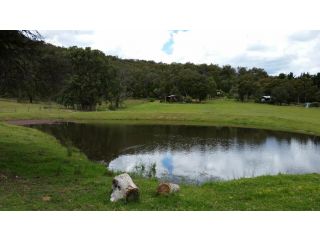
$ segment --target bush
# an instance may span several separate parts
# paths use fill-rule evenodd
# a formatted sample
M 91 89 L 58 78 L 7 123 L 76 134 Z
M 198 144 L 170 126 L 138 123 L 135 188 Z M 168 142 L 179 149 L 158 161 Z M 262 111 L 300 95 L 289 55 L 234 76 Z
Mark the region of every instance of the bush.
M 192 98 L 190 96 L 186 96 L 188 97 L 185 97 L 184 102 L 187 103 L 192 103 Z
M 115 111 L 116 110 L 116 106 L 113 104 L 109 104 L 108 109 L 112 111 Z
M 318 102 L 313 102 L 309 104 L 309 107 L 320 107 L 320 103 Z

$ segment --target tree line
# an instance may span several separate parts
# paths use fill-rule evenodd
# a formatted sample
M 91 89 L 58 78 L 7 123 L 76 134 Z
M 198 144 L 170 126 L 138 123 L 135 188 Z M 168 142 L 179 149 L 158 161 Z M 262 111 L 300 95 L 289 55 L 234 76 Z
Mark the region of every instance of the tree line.
M 41 36 L 37 32 L 27 31 L 0 31 L 0 97 L 16 98 L 20 100 L 26 100 L 31 103 L 36 100 L 49 100 L 58 102 L 70 108 L 75 108 L 81 110 L 94 110 L 99 103 L 108 102 L 111 109 L 119 108 L 124 99 L 131 98 L 165 99 L 167 95 L 175 95 L 186 101 L 201 101 L 221 96 L 238 99 L 240 101 L 259 101 L 261 96 L 268 95 L 272 97 L 272 102 L 276 104 L 295 104 L 320 101 L 320 73 L 315 74 L 303 73 L 298 76 L 282 73 L 276 76 L 270 76 L 264 69 L 258 68 L 233 67 L 229 65 L 221 66 L 214 64 L 173 63 L 169 64 L 140 60 L 126 59 L 105 55 L 102 51 L 85 48 L 71 47 L 67 48 L 54 46 L 41 40 Z

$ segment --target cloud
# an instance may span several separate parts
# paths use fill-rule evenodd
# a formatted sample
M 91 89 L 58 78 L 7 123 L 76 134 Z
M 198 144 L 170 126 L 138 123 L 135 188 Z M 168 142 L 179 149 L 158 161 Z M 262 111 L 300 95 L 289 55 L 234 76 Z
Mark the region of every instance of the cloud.
M 292 55 L 286 55 L 278 57 L 271 58 L 267 58 L 255 56 L 251 56 L 247 54 L 242 55 L 230 60 L 230 65 L 251 68 L 255 67 L 260 68 L 262 68 L 271 74 L 277 74 L 281 72 L 286 72 L 283 70 L 286 70 L 290 72 L 289 69 L 290 64 L 292 60 L 296 56 Z
M 166 55 L 162 50 L 163 45 L 167 40 L 170 35 L 168 31 L 144 30 L 110 30 L 108 31 L 96 31 L 92 37 L 92 39 L 94 42 L 91 47 L 99 49 L 110 55 L 115 55 L 122 58 L 138 59 L 153 60 L 157 61 L 161 60 L 165 61 L 167 59 Z
M 254 43 L 256 44 L 249 45 L 247 48 L 248 51 L 265 51 L 270 50 L 270 47 L 266 45 L 259 43 Z
M 86 31 L 66 30 L 51 30 L 49 31 L 40 31 L 40 33 L 44 38 L 47 42 L 54 44 L 58 46 L 64 46 L 68 47 L 76 45 L 80 47 L 84 47 L 89 46 L 93 43 L 90 38 L 90 36 L 92 36 L 94 32 L 92 31 Z
M 320 31 L 298 31 L 298 32 L 279 30 L 234 30 L 227 29 L 223 30 L 173 30 L 169 31 L 159 30 L 122 30 L 90 31 L 40 31 L 48 42 L 62 46 L 68 46 L 77 45 L 81 47 L 89 46 L 93 48 L 102 50 L 109 55 L 115 55 L 122 58 L 151 60 L 168 63 L 175 62 L 192 62 L 198 64 L 204 63 L 224 65 L 229 64 L 235 67 L 239 66 L 256 67 L 264 68 L 270 74 L 278 74 L 281 72 L 292 72 L 297 75 L 303 72 L 308 72 L 313 73 L 320 72 Z
M 303 31 L 295 33 L 289 36 L 289 40 L 294 41 L 309 41 L 318 38 L 320 35 L 320 31 L 318 30 L 312 30 L 310 31 Z

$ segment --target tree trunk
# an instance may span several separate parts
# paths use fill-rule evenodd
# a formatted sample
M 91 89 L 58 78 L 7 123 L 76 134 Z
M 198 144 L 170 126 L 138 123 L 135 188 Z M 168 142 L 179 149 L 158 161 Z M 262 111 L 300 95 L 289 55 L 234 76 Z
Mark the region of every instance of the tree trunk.
M 139 198 L 139 190 L 131 178 L 127 173 L 125 173 L 114 177 L 114 178 L 112 182 L 112 192 L 110 200 L 112 203 L 121 199 L 125 199 L 127 201 L 131 201 L 138 200 Z
M 119 107 L 120 100 L 120 96 L 119 95 L 116 99 L 115 106 L 117 110 Z
M 173 193 L 181 191 L 180 190 L 180 186 L 176 184 L 170 183 L 160 183 L 157 189 L 157 193 L 160 194 L 169 194 Z

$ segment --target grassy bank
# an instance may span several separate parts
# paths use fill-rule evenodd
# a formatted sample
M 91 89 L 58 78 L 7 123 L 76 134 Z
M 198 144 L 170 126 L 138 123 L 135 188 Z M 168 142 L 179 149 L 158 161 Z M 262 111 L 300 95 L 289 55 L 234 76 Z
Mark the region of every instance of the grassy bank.
M 298 175 L 286 175 L 268 176 L 224 182 L 207 183 L 201 186 L 181 185 L 181 193 L 167 197 L 159 197 L 154 194 L 157 184 L 157 180 L 138 178 L 133 179 L 142 190 L 140 202 L 127 204 L 121 203 L 110 203 L 108 199 L 112 176 L 103 166 L 91 162 L 76 149 L 67 149 L 59 144 L 55 138 L 34 129 L 0 123 L 0 210 L 155 210 L 320 210 L 320 175 L 316 174 Z M 298 107 L 281 107 L 248 103 L 244 104 L 231 101 L 217 101 L 204 104 L 183 105 L 179 104 L 165 104 L 136 101 L 130 103 L 128 108 L 114 112 L 76 112 L 59 108 L 59 106 L 38 104 L 28 105 L 5 101 L 0 101 L 0 120 L 19 119 L 56 119 L 90 121 L 99 121 L 122 120 L 149 123 L 174 123 L 216 125 L 228 125 L 263 128 L 313 133 L 320 135 L 320 111 L 316 109 L 306 109 Z
M 84 121 L 118 121 L 120 120 L 130 122 L 135 121 L 138 123 L 159 123 L 182 124 L 207 125 L 218 125 L 260 128 L 308 133 L 320 135 L 320 109 L 312 108 L 308 109 L 297 106 L 279 106 L 263 104 L 247 103 L 243 103 L 231 100 L 219 100 L 213 101 L 203 104 L 168 104 L 156 102 L 149 102 L 136 100 L 126 101 L 127 108 L 117 111 L 80 112 L 71 110 L 61 109 L 59 105 L 37 104 L 19 104 L 15 102 L 0 101 L 0 121 L 15 119 L 54 119 Z

